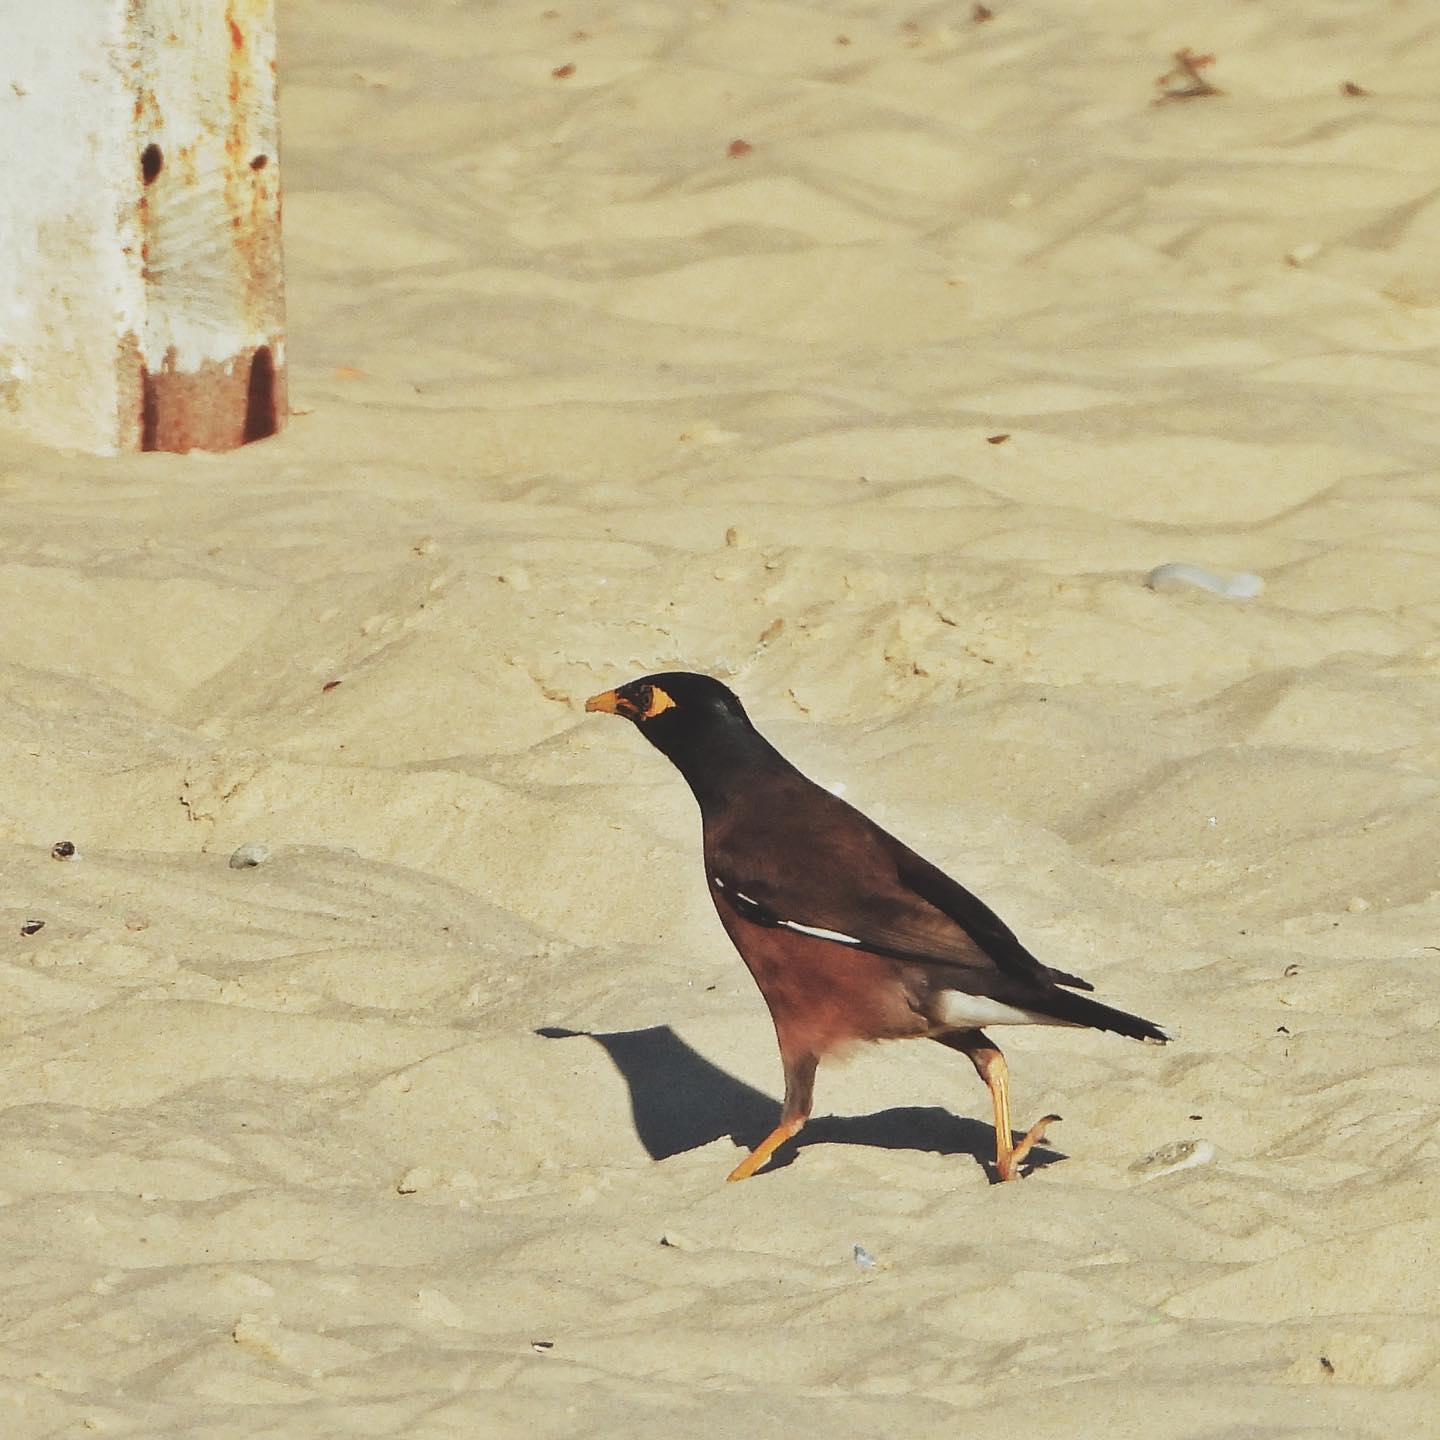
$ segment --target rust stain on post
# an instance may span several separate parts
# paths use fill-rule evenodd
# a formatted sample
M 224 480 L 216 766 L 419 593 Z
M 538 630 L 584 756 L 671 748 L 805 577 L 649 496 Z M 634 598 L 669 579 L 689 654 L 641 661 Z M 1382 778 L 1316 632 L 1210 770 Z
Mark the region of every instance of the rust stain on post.
M 141 449 L 147 451 L 225 450 L 275 434 L 279 423 L 278 404 L 283 394 L 270 346 L 259 346 L 236 362 L 209 362 L 197 370 L 181 371 L 174 368 L 174 355 L 167 356 L 164 368 L 154 374 L 141 367 Z

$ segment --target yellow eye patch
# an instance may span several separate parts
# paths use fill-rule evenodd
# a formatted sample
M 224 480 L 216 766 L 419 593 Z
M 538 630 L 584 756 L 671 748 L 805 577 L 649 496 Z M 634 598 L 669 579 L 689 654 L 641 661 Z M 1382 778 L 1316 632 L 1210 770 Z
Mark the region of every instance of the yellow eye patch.
M 643 710 L 639 715 L 640 720 L 649 720 L 671 708 L 676 708 L 677 702 L 665 691 L 657 686 L 650 686 L 649 690 L 648 699 Z

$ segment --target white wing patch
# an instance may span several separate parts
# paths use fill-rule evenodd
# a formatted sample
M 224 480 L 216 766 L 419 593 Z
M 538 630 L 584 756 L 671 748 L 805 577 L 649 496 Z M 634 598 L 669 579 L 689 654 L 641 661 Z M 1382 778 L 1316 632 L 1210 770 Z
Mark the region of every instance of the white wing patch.
M 864 941 L 845 933 L 777 917 L 767 923 L 793 932 L 862 949 Z M 717 890 L 731 894 L 742 905 L 763 913 L 764 909 L 759 902 L 737 890 L 731 890 L 719 875 L 712 876 L 712 883 Z
M 819 927 L 809 926 L 799 922 L 781 919 L 777 923 L 779 927 L 797 933 L 835 942 L 854 947 L 860 947 L 863 943 L 855 937 L 839 932 Z

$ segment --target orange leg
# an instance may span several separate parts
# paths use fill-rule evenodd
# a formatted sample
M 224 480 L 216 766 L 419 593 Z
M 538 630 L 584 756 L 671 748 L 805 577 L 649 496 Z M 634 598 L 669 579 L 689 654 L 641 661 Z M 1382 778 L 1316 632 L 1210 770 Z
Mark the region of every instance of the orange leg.
M 1017 1146 L 1013 1144 L 1009 1102 L 1009 1079 L 1008 1068 L 1002 1052 L 980 1031 L 965 1031 L 934 1037 L 942 1042 L 965 1053 L 991 1093 L 996 1139 L 996 1171 L 1001 1182 L 1019 1178 L 1019 1167 L 1035 1144 L 1041 1141 L 1049 1124 L 1060 1122 L 1059 1115 L 1048 1114 L 1031 1126 Z
M 805 1054 L 797 1057 L 782 1057 L 785 1071 L 785 1098 L 779 1124 L 727 1177 L 727 1181 L 734 1182 L 749 1178 L 765 1164 L 779 1147 L 802 1129 L 811 1112 L 814 1081 L 818 1060 L 814 1055 Z

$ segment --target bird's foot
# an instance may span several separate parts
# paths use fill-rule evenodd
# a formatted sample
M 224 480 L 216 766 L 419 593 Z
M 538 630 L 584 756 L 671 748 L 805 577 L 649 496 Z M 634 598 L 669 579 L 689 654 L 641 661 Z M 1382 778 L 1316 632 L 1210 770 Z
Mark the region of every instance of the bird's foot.
M 997 1171 L 1001 1182 L 1020 1179 L 1020 1166 L 1034 1145 L 1043 1140 L 1047 1126 L 1062 1119 L 1057 1115 L 1051 1114 L 1043 1117 L 1030 1128 L 1019 1143 L 997 1157 Z
M 742 1161 L 727 1175 L 727 1182 L 735 1182 L 749 1178 L 767 1162 L 778 1148 L 800 1130 L 804 1123 L 803 1119 L 798 1122 L 781 1123 Z

